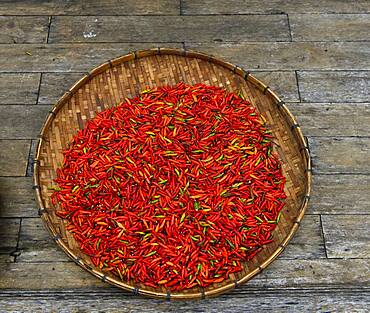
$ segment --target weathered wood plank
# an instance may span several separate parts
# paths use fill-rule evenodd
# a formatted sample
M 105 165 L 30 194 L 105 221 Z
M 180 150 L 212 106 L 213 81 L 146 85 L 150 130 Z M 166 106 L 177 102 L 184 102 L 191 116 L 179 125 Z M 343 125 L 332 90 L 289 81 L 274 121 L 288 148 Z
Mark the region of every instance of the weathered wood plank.
M 365 259 L 354 259 L 350 260 L 332 259 L 300 260 L 283 260 L 282 259 L 274 262 L 263 272 L 258 275 L 255 279 L 250 281 L 249 287 L 268 288 L 272 286 L 277 287 L 304 288 L 326 286 L 330 285 L 331 287 L 340 286 L 348 286 L 367 287 L 370 279 L 370 273 L 368 270 L 369 260 Z
M 26 294 L 30 299 L 34 297 L 56 299 L 69 299 L 72 294 L 77 298 L 83 300 L 87 298 L 91 299 L 100 298 L 114 299 L 115 298 L 137 299 L 147 301 L 161 302 L 171 305 L 171 303 L 185 303 L 187 302 L 177 301 L 167 302 L 160 300 L 145 298 L 135 295 L 131 292 L 126 291 L 120 288 L 110 287 L 112 288 L 86 288 L 80 289 L 62 289 L 55 290 L 51 289 L 39 290 L 23 289 L 25 290 L 15 289 L 0 289 L 0 293 L 4 298 L 9 297 L 25 297 Z M 208 301 L 225 298 L 229 297 L 233 299 L 243 298 L 247 296 L 255 295 L 272 296 L 284 295 L 288 294 L 296 296 L 303 296 L 308 293 L 313 296 L 318 295 L 333 295 L 334 293 L 338 295 L 351 295 L 358 294 L 360 297 L 368 294 L 369 288 L 361 286 L 352 288 L 349 286 L 343 286 L 343 288 L 331 287 L 327 286 L 327 290 L 325 287 L 314 286 L 310 287 L 277 289 L 273 287 L 271 288 L 258 288 L 250 287 L 246 288 L 240 287 L 232 290 L 228 293 L 221 295 L 216 298 L 205 300 Z
M 370 103 L 293 103 L 287 105 L 291 111 L 295 116 L 300 124 L 305 135 L 312 136 L 368 136 L 369 132 L 368 125 L 370 125 Z
M 329 70 L 334 69 L 338 70 L 353 69 L 370 69 L 370 64 L 368 61 L 370 57 L 370 44 L 367 42 L 277 42 L 273 43 L 190 43 L 186 43 L 187 48 L 195 50 L 199 50 L 216 56 L 237 64 L 249 70 L 259 69 L 260 70 L 294 70 L 298 69 L 313 70 Z
M 81 72 L 82 73 L 44 73 L 43 76 L 40 91 L 38 102 L 40 104 L 48 104 L 55 103 L 63 94 L 67 90 L 79 79 L 85 74 Z M 257 77 L 266 83 L 286 101 L 289 102 L 299 101 L 297 82 L 295 72 L 269 71 L 261 71 L 252 73 Z
M 0 16 L 0 43 L 42 43 L 46 42 L 47 35 L 48 31 L 48 23 L 49 25 L 48 17 L 42 17 L 38 16 L 32 17 L 24 17 L 14 16 L 10 17 Z
M 321 1 L 311 0 L 297 0 L 293 1 L 279 0 L 237 0 L 231 1 L 205 0 L 183 0 L 182 5 L 184 15 L 185 14 L 239 14 L 262 13 L 363 13 L 370 12 L 370 5 L 368 1 L 364 0 L 360 0 L 355 2 L 343 0 L 325 0 Z
M 279 95 L 280 98 L 287 102 L 299 101 L 299 97 L 296 77 L 295 72 L 281 71 L 259 71 L 251 73 L 256 77 L 261 80 L 271 88 L 275 92 Z
M 79 42 L 175 42 L 194 41 L 198 42 L 229 41 L 233 42 L 240 41 L 282 41 L 290 39 L 289 27 L 286 15 L 249 15 L 247 16 L 239 15 L 237 16 L 205 16 L 201 18 L 197 16 L 128 16 L 124 17 L 104 16 L 63 16 L 55 17 L 51 26 L 49 42 L 54 43 Z
M 308 213 L 313 214 L 369 214 L 370 200 L 370 175 L 313 175 L 313 184 L 312 197 L 309 204 Z
M 14 256 L 12 256 L 9 254 L 0 254 L 0 263 L 7 263 L 14 262 Z M 1 299 L 0 301 L 0 308 L 1 306 Z
M 0 217 L 34 217 L 38 216 L 35 202 L 34 191 L 32 188 L 33 183 L 31 177 L 0 177 Z
M 301 225 L 299 229 L 280 257 L 282 259 L 316 259 L 325 258 L 325 251 L 324 244 L 321 227 L 320 218 L 318 215 L 306 215 L 303 220 Z
M 0 176 L 25 176 L 26 172 L 27 164 L 28 157 L 30 149 L 30 140 L 0 140 Z
M 323 215 L 322 218 L 323 229 L 327 254 L 329 258 L 370 258 L 370 247 L 369 243 L 370 233 L 370 215 L 343 215 L 341 216 Z
M 0 104 L 35 104 L 37 99 L 38 88 L 40 80 L 40 73 L 22 73 L 18 74 L 2 73 L 0 76 Z M 11 58 L 11 55 L 8 55 L 8 58 Z M 5 55 L 1 54 L 4 59 Z M 1 64 L 7 62 L 1 62 Z M 27 50 L 25 46 L 25 51 Z
M 11 0 L 1 0 L 0 15 L 89 15 L 93 14 L 108 15 L 123 15 L 146 14 L 179 14 L 179 1 L 175 0 L 154 0 L 150 1 L 144 0 L 127 0 L 123 2 L 118 2 L 114 0 L 94 0 L 86 2 L 77 0 L 65 1 L 50 1 L 28 0 L 19 0 L 15 1 Z
M 369 263 L 369 259 L 336 259 L 302 260 L 288 260 L 278 259 L 266 269 L 247 284 L 240 287 L 239 292 L 251 288 L 262 288 L 266 290 L 274 290 L 282 288 L 298 289 L 317 288 L 338 288 L 343 287 L 350 288 L 354 287 L 361 288 L 366 288 L 370 279 L 370 274 L 368 270 Z M 18 263 L 0 264 L 0 271 L 2 275 L 0 282 L 0 289 L 42 290 L 46 288 L 53 290 L 63 289 L 63 290 L 83 288 L 92 288 L 103 289 L 112 288 L 107 284 L 102 282 L 88 273 L 72 262 L 56 262 L 52 263 Z
M 18 263 L 0 264 L 0 273 L 2 273 L 2 278 L 0 281 L 0 289 L 28 289 L 32 290 L 55 289 L 86 288 L 108 288 L 110 287 L 72 262 L 58 262 L 56 263 Z
M 37 218 L 24 218 L 22 221 L 19 244 L 20 254 L 17 258 L 17 262 L 46 262 L 71 261 L 68 257 L 55 243 L 43 225 L 41 219 Z
M 56 72 L 65 72 L 76 71 L 85 72 L 111 59 L 128 53 L 131 51 L 158 47 L 159 43 L 119 43 L 117 44 L 98 43 L 94 44 L 54 44 L 0 45 L 0 54 L 6 62 L 0 62 L 0 72 L 7 72 L 11 71 L 16 72 L 41 72 L 45 71 Z M 182 44 L 169 43 L 165 46 L 181 48 Z M 33 54 L 30 56 L 25 53 L 28 51 Z
M 309 138 L 309 142 L 311 151 L 312 161 L 314 173 L 343 173 L 366 174 L 370 174 L 370 163 L 368 162 L 370 158 L 370 138 L 336 137 L 317 137 L 313 138 Z
M 370 71 L 342 71 L 328 72 L 330 71 L 312 72 L 300 71 L 298 74 L 298 83 L 302 101 L 309 102 L 365 102 L 369 101 L 370 79 Z
M 82 71 L 81 73 L 44 73 L 42 78 L 41 84 L 38 102 L 40 104 L 52 104 L 56 102 L 75 82 L 85 75 Z
M 311 153 L 314 173 L 345 173 L 366 174 L 370 174 L 370 138 L 336 137 L 317 137 L 313 138 L 309 138 L 309 142 Z
M 7 312 L 23 312 L 25 307 L 31 312 L 57 312 L 61 313 L 78 312 L 118 312 L 125 313 L 137 311 L 152 313 L 157 312 L 219 312 L 221 307 L 222 312 L 228 313 L 233 312 L 270 312 L 273 307 L 273 312 L 280 313 L 290 312 L 294 306 L 294 311 L 305 312 L 366 312 L 370 304 L 369 296 L 365 292 L 327 293 L 294 293 L 292 292 L 263 294 L 259 293 L 248 294 L 238 297 L 237 290 L 225 295 L 215 298 L 198 301 L 178 301 L 168 302 L 150 299 L 145 299 L 141 297 L 128 295 L 125 293 L 118 294 L 113 296 L 103 295 L 99 293 L 91 293 L 80 297 L 76 292 L 64 295 L 43 296 L 37 295 L 22 297 L 18 295 L 13 295 L 10 297 L 3 297 L 0 301 L 0 306 Z
M 314 69 L 322 70 L 327 69 L 343 70 L 348 69 L 370 69 L 368 60 L 370 56 L 370 45 L 366 42 L 339 42 L 335 43 L 327 42 L 296 42 L 288 43 L 279 42 L 275 43 L 240 43 L 236 44 L 226 43 L 221 44 L 207 43 L 191 43 L 186 46 L 191 49 L 200 50 L 240 65 L 249 70 L 281 70 Z M 0 71 L 29 72 L 49 71 L 54 72 L 73 72 L 85 71 L 112 58 L 119 56 L 133 50 L 145 49 L 161 45 L 157 43 L 98 43 L 92 44 L 80 43 L 72 44 L 53 44 L 43 45 L 39 44 L 15 45 L 0 45 L 0 53 L 7 62 L 0 63 Z M 181 48 L 181 44 L 169 43 L 165 46 Z M 31 52 L 32 56 L 26 54 L 27 51 Z
M 293 41 L 364 41 L 370 39 L 369 29 L 370 29 L 370 14 L 289 14 L 289 19 Z
M 51 262 L 70 261 L 70 260 L 53 241 L 43 225 L 41 219 L 37 218 L 32 218 L 28 219 L 23 219 L 22 224 L 19 244 L 21 255 L 17 257 L 17 262 Z M 325 256 L 324 244 L 321 232 L 320 220 L 319 216 L 307 215 L 304 220 L 299 230 L 284 252 L 281 257 L 283 259 L 305 259 L 324 258 Z
M 0 219 L 0 254 L 8 254 L 15 250 L 17 244 L 18 232 L 19 234 L 20 219 Z
M 27 139 L 36 138 L 39 133 L 43 123 L 50 109 L 49 106 L 21 105 L 0 105 L 0 115 L 2 119 L 0 127 L 0 139 L 12 138 L 13 139 Z

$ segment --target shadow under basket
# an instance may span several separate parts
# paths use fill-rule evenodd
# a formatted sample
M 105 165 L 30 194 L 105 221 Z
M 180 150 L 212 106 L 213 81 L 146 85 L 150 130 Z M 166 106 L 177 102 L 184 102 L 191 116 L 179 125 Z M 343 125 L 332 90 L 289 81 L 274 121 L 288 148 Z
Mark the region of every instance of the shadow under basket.
M 298 124 L 285 105 L 269 87 L 239 67 L 202 53 L 175 49 L 158 48 L 149 50 L 134 52 L 112 60 L 101 65 L 83 77 L 68 90 L 55 105 L 44 123 L 36 151 L 34 167 L 34 185 L 41 218 L 55 241 L 67 255 L 83 268 L 100 279 L 118 287 L 146 296 L 169 299 L 197 299 L 219 295 L 247 281 L 267 267 L 284 249 L 296 231 L 304 215 L 310 195 L 311 185 L 311 168 L 309 148 Z M 52 190 L 47 189 L 56 177 L 56 169 L 62 166 L 63 156 L 62 152 L 68 145 L 78 130 L 84 127 L 87 120 L 94 118 L 96 113 L 120 103 L 126 98 L 136 97 L 142 90 L 165 85 L 174 85 L 179 82 L 190 84 L 202 83 L 221 87 L 229 91 L 242 94 L 265 117 L 275 139 L 274 151 L 279 155 L 283 166 L 283 173 L 287 180 L 285 187 L 287 198 L 279 223 L 273 233 L 273 242 L 268 245 L 250 261 L 243 263 L 244 271 L 231 275 L 222 283 L 216 283 L 206 288 L 194 288 L 173 293 L 163 288 L 154 289 L 141 284 L 136 284 L 130 281 L 123 281 L 118 277 L 104 272 L 92 264 L 89 257 L 80 251 L 79 245 L 65 228 L 67 223 L 55 215 L 56 208 L 51 201 Z

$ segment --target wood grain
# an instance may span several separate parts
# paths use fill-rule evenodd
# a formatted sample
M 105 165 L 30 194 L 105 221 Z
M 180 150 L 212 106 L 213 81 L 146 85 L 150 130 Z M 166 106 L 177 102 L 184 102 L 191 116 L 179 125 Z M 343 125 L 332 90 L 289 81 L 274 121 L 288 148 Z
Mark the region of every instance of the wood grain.
M 36 206 L 34 194 L 32 187 L 33 183 L 31 177 L 0 177 L 0 218 L 7 217 L 34 217 L 38 216 Z
M 42 290 L 46 288 L 51 289 L 63 289 L 65 290 L 71 288 L 113 288 L 102 282 L 72 262 L 54 262 L 52 263 L 18 263 L 0 264 L 0 273 L 2 273 L 2 278 L 0 281 L 0 289 L 15 289 Z
M 294 237 L 280 257 L 282 259 L 316 259 L 325 258 L 325 252 L 324 241 L 322 236 L 322 232 L 320 222 L 320 217 L 317 215 L 306 215 L 303 220 L 301 225 L 299 229 Z
M 27 139 L 36 138 L 40 132 L 43 123 L 48 113 L 51 108 L 49 106 L 11 105 L 0 105 L 0 115 L 2 119 L 2 122 L 0 126 L 0 139 L 12 138 L 13 139 Z
M 30 140 L 0 140 L 0 176 L 25 176 L 26 172 L 27 164 L 28 157 L 30 149 Z
M 280 98 L 287 102 L 292 102 L 299 101 L 299 97 L 296 77 L 295 72 L 291 71 L 256 71 L 251 73 L 257 78 L 264 82 L 266 85 L 270 86 L 271 89 L 278 94 Z
M 136 50 L 151 48 L 162 46 L 158 43 L 103 43 L 97 44 L 38 44 L 0 45 L 0 54 L 7 62 L 0 63 L 0 72 L 41 72 L 45 71 L 56 72 L 86 72 L 99 65 L 109 60 Z M 181 48 L 183 44 L 167 43 L 165 46 Z M 27 50 L 32 56 L 26 54 Z
M 273 43 L 186 43 L 187 48 L 202 51 L 216 56 L 237 64 L 243 67 L 247 70 L 252 70 L 256 69 L 265 70 L 323 70 L 370 69 L 370 63 L 368 62 L 370 55 L 370 45 L 366 42 L 277 42 Z M 320 102 L 320 100 L 315 101 Z
M 25 296 L 15 295 L 4 296 L 0 301 L 0 306 L 6 311 L 22 311 L 26 308 L 33 312 L 58 312 L 62 313 L 77 312 L 86 312 L 87 307 L 90 312 L 114 312 L 129 313 L 137 311 L 150 313 L 159 312 L 218 312 L 218 308 L 222 308 L 222 312 L 228 313 L 235 312 L 270 312 L 273 304 L 273 311 L 277 313 L 290 312 L 293 305 L 295 310 L 303 313 L 320 312 L 366 312 L 370 302 L 368 294 L 364 292 L 317 292 L 309 294 L 302 292 L 294 292 L 290 291 L 277 294 L 257 292 L 245 294 L 241 297 L 235 292 L 225 296 L 201 301 L 183 302 L 185 301 L 171 302 L 145 299 L 145 302 L 140 298 L 125 293 L 103 294 L 99 292 L 92 292 L 80 295 L 78 291 L 71 293 L 66 293 L 58 296 L 34 294 Z
M 293 41 L 368 41 L 370 38 L 370 14 L 289 14 L 289 19 Z
M 346 71 L 336 72 L 330 71 L 310 72 L 300 71 L 298 74 L 298 83 L 302 101 L 309 102 L 369 102 L 370 78 L 370 71 Z
M 40 91 L 38 101 L 39 104 L 52 104 L 56 102 L 63 94 L 65 92 L 71 87 L 72 87 L 74 83 L 84 76 L 83 72 L 78 73 L 44 73 L 43 78 L 41 82 Z
M 0 254 L 8 254 L 15 250 L 17 243 L 18 234 L 20 225 L 20 219 L 0 219 Z
M 72 15 L 96 14 L 107 15 L 122 15 L 145 14 L 179 14 L 179 1 L 175 0 L 154 0 L 150 1 L 142 0 L 126 0 L 123 2 L 118 2 L 114 0 L 92 0 L 87 2 L 75 0 L 65 1 L 50 1 L 28 0 L 19 0 L 15 1 L 11 0 L 1 0 L 0 15 L 63 15 L 67 14 Z
M 325 288 L 329 286 L 332 288 L 350 287 L 364 288 L 368 287 L 370 276 L 368 269 L 369 263 L 369 259 L 327 259 L 305 260 L 288 260 L 278 259 L 263 272 L 257 276 L 248 283 L 239 287 L 238 291 L 241 293 L 245 290 L 251 288 L 262 288 L 266 290 L 278 290 L 282 288 L 294 289 L 317 288 Z M 3 273 L 0 282 L 0 289 L 41 290 L 47 288 L 55 291 L 59 290 L 95 288 L 101 289 L 114 288 L 102 282 L 72 262 L 54 262 L 52 263 L 20 263 L 0 264 L 0 272 Z M 40 275 L 40 273 L 47 273 L 47 275 Z
M 313 186 L 312 197 L 309 204 L 308 213 L 313 214 L 330 214 L 331 217 L 334 214 L 369 214 L 370 200 L 370 175 L 313 175 Z
M 41 219 L 37 218 L 24 218 L 22 222 L 19 243 L 20 254 L 17 258 L 17 262 L 60 262 L 71 261 L 68 257 L 54 242 L 42 223 Z
M 48 31 L 48 23 L 49 25 L 48 17 L 26 17 L 12 16 L 10 17 L 0 16 L 0 43 L 41 43 L 46 42 L 47 35 Z
M 0 16 L 0 43 L 41 43 L 46 42 L 46 37 L 47 39 L 49 21 L 47 16 L 21 16 L 23 17 L 15 16 Z
M 318 260 L 278 260 L 258 276 L 243 288 L 254 287 L 270 289 L 272 285 L 274 288 L 283 287 L 300 289 L 302 288 L 325 287 L 329 285 L 332 287 L 348 286 L 368 287 L 368 283 L 370 279 L 370 273 L 368 270 L 369 260 L 365 259 L 322 259 Z
M 40 79 L 40 73 L 21 73 L 17 74 L 11 73 L 0 73 L 0 87 L 1 91 L 0 96 L 0 104 L 35 104 L 37 99 L 38 88 Z M 8 57 L 11 58 L 10 54 Z M 0 48 L 1 51 L 1 45 Z M 4 55 L 1 56 L 4 57 Z
M 183 0 L 182 5 L 184 14 L 239 14 L 262 13 L 361 13 L 370 12 L 370 5 L 368 1 L 364 0 L 360 0 L 355 2 L 343 0 L 324 0 L 320 1 L 312 0 L 297 0 L 293 1 L 279 0 L 237 0 L 231 1 L 205 0 Z
M 370 55 L 370 46 L 365 42 L 345 42 L 341 43 L 319 42 L 301 42 L 286 43 L 281 42 L 277 43 L 224 43 L 220 44 L 206 43 L 188 43 L 186 48 L 202 51 L 219 57 L 244 67 L 248 70 L 277 70 L 316 69 L 320 70 L 331 69 L 341 70 L 352 69 L 370 69 L 368 60 Z M 92 44 L 80 43 L 72 44 L 54 44 L 0 45 L 0 54 L 8 61 L 0 64 L 0 72 L 11 72 L 38 72 L 42 71 L 59 72 L 78 72 L 85 71 L 110 59 L 124 54 L 130 51 L 161 46 L 165 46 L 181 48 L 182 45 L 174 43 L 98 43 Z M 32 56 L 26 55 L 27 50 Z
M 315 137 L 309 139 L 313 167 L 314 173 L 343 173 L 366 174 L 370 174 L 370 138 L 336 137 L 326 138 L 328 137 Z
M 370 215 L 343 215 L 331 216 L 326 215 L 322 216 L 323 230 L 325 238 L 327 252 L 328 258 L 370 258 L 370 247 L 369 243 L 370 233 Z
M 9 254 L 0 254 L 0 263 L 9 263 L 14 262 L 14 256 L 12 256 Z M 0 307 L 2 307 L 1 304 L 1 299 L 0 302 Z
M 83 16 L 85 17 L 63 16 L 55 17 L 51 26 L 49 42 L 53 43 L 84 42 L 174 42 L 195 41 L 199 42 L 226 41 L 280 41 L 289 40 L 290 36 L 287 18 L 285 15 L 252 15 L 244 16 L 241 15 L 237 16 L 205 16 L 200 19 L 198 16 L 148 16 L 150 17 L 136 16 L 117 17 L 111 16 L 107 17 L 103 16 Z
M 296 117 L 302 128 L 305 135 L 310 136 L 368 136 L 369 132 L 368 125 L 370 125 L 370 103 L 293 103 L 287 105 L 291 111 Z

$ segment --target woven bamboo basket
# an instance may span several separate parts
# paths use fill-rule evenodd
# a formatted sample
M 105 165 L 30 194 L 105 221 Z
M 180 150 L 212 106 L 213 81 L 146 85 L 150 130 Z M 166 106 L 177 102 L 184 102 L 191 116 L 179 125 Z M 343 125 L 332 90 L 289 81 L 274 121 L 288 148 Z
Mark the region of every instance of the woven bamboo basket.
M 310 197 L 311 183 L 311 168 L 309 148 L 298 124 L 283 102 L 269 87 L 241 68 L 208 55 L 192 51 L 162 48 L 134 52 L 109 61 L 97 67 L 80 79 L 63 95 L 50 112 L 42 128 L 36 151 L 34 167 L 34 188 L 41 218 L 55 241 L 66 254 L 77 264 L 100 279 L 114 285 L 137 294 L 166 299 L 197 299 L 219 295 L 246 282 L 266 268 L 284 249 L 297 230 L 305 212 Z M 80 251 L 78 244 L 70 233 L 65 230 L 65 222 L 55 215 L 56 208 L 51 202 L 52 191 L 47 188 L 52 185 L 56 175 L 56 169 L 62 165 L 63 159 L 62 152 L 79 129 L 83 128 L 86 121 L 94 117 L 96 113 L 108 108 L 124 100 L 135 96 L 145 89 L 163 85 L 174 85 L 180 81 L 190 84 L 202 83 L 219 86 L 233 92 L 241 92 L 257 109 L 265 118 L 276 139 L 275 151 L 281 158 L 283 165 L 283 172 L 287 180 L 285 188 L 287 199 L 280 221 L 273 233 L 274 242 L 269 244 L 252 260 L 244 263 L 244 271 L 231 276 L 225 281 L 206 288 L 196 288 L 172 293 L 164 289 L 154 289 L 128 281 L 124 281 L 95 267 L 87 256 Z

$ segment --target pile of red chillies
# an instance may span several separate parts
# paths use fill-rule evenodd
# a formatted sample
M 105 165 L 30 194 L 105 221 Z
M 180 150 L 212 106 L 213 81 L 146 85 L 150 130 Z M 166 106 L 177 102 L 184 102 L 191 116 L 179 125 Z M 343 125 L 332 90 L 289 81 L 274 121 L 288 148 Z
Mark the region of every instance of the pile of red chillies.
M 201 84 L 192 86 L 180 83 L 175 86 L 143 91 L 138 97 L 126 100 L 117 106 L 99 113 L 81 129 L 64 152 L 64 164 L 57 172 L 55 192 L 52 197 L 54 204 L 58 204 L 57 216 L 67 220 L 67 228 L 78 242 L 82 251 L 90 257 L 93 264 L 105 272 L 112 272 L 123 280 L 144 284 L 153 288 L 164 287 L 172 291 L 181 290 L 198 286 L 204 287 L 227 280 L 229 275 L 243 270 L 242 262 L 253 258 L 262 247 L 272 241 L 271 233 L 278 223 L 283 205 L 285 180 L 278 157 L 273 153 L 272 134 L 266 127 L 264 118 L 243 98 L 220 88 Z

